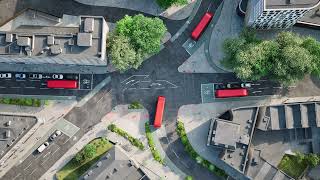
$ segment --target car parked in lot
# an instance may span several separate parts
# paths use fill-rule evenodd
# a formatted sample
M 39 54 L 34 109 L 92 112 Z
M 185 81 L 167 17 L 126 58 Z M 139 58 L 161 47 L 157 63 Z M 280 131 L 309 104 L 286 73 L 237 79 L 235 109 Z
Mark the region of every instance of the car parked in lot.
M 62 134 L 61 131 L 58 130 L 56 131 L 51 135 L 49 139 L 52 141 L 57 137 L 61 135 Z
M 29 77 L 31 79 L 42 79 L 43 78 L 42 74 L 30 74 Z
M 63 79 L 63 75 L 61 74 L 53 74 L 52 78 L 55 79 Z
M 12 77 L 11 73 L 0 73 L 0 78 L 11 78 Z
M 37 152 L 40 153 L 44 151 L 49 145 L 49 143 L 47 142 L 43 143 L 42 145 L 38 147 Z
M 64 77 L 67 79 L 72 80 L 78 80 L 78 75 L 74 74 L 68 74 Z
M 15 76 L 16 79 L 25 79 L 26 78 L 26 74 L 22 73 L 16 73 Z

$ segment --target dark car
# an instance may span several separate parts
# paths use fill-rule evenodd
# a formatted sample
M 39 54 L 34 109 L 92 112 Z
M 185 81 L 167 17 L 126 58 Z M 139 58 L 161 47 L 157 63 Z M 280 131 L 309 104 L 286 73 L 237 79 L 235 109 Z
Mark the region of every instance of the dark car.
M 78 79 L 78 75 L 74 74 L 69 74 L 65 75 L 65 78 L 71 80 L 77 80 Z
M 227 86 L 226 87 L 229 89 L 234 89 L 241 88 L 241 83 L 229 83 L 225 85 Z

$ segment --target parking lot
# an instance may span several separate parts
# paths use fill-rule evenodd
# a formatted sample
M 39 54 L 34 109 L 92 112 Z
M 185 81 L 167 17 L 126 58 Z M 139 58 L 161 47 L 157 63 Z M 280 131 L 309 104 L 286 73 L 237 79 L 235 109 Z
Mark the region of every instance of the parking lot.
M 0 78 L 0 94 L 13 94 L 36 95 L 44 95 L 67 96 L 81 96 L 88 93 L 92 89 L 108 75 L 104 74 L 74 74 L 54 73 L 56 74 L 50 73 L 42 73 L 40 78 L 33 78 L 40 73 L 29 73 L 7 72 L 0 72 L 0 74 L 6 74 L 10 73 L 11 77 L 7 76 Z M 53 89 L 47 87 L 47 80 L 76 80 L 78 85 L 77 89 Z M 16 77 L 16 74 L 20 75 L 24 73 L 23 78 Z
M 2 157 L 12 148 L 15 143 L 19 141 L 21 137 L 23 137 L 26 132 L 27 132 L 36 124 L 37 120 L 35 117 L 31 116 L 20 116 L 4 115 L 0 115 L 0 157 Z

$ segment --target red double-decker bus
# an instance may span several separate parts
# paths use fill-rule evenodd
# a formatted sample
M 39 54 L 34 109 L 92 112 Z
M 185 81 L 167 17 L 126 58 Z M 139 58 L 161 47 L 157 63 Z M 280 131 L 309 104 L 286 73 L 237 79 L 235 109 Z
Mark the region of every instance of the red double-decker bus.
M 71 89 L 76 89 L 78 88 L 78 84 L 76 80 L 48 80 L 47 83 L 47 87 L 50 88 L 56 88 Z
M 202 17 L 202 19 L 201 20 L 196 27 L 192 32 L 191 36 L 194 41 L 198 40 L 201 35 L 210 22 L 213 17 L 213 14 L 208 12 Z
M 165 97 L 161 96 L 159 96 L 158 99 L 157 104 L 155 117 L 154 122 L 153 124 L 155 128 L 157 128 L 161 127 L 162 123 L 163 116 L 165 105 Z
M 218 98 L 222 98 L 235 97 L 239 97 L 248 96 L 248 90 L 245 88 L 240 88 L 238 89 L 219 89 L 215 91 L 215 97 Z

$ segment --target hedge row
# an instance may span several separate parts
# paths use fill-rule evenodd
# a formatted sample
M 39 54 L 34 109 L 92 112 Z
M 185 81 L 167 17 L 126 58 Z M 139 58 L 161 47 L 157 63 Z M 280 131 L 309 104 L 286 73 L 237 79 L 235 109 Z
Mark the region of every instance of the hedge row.
M 161 156 L 158 150 L 156 149 L 155 144 L 153 140 L 152 134 L 150 128 L 149 124 L 147 121 L 145 124 L 145 130 L 148 141 L 149 146 L 153 156 L 155 160 L 162 164 L 164 164 L 164 160 Z
M 125 131 L 119 128 L 114 124 L 110 124 L 108 127 L 108 131 L 109 130 L 116 133 L 121 136 L 125 138 L 130 141 L 131 144 L 137 147 L 141 150 L 145 149 L 144 148 L 144 146 L 142 142 L 136 138 L 133 137 Z
M 144 108 L 142 104 L 137 101 L 132 102 L 129 106 L 128 109 L 143 109 Z
M 27 106 L 40 107 L 41 105 L 41 100 L 37 99 L 25 98 L 0 98 L 0 104 L 5 104 L 16 105 Z
M 225 178 L 229 177 L 228 176 L 225 172 L 214 165 L 207 160 L 202 157 L 194 150 L 187 137 L 185 130 L 184 125 L 182 122 L 178 121 L 176 130 L 181 139 L 182 142 L 185 148 L 185 149 L 192 158 L 196 160 L 197 163 L 202 165 L 204 167 L 218 176 Z

